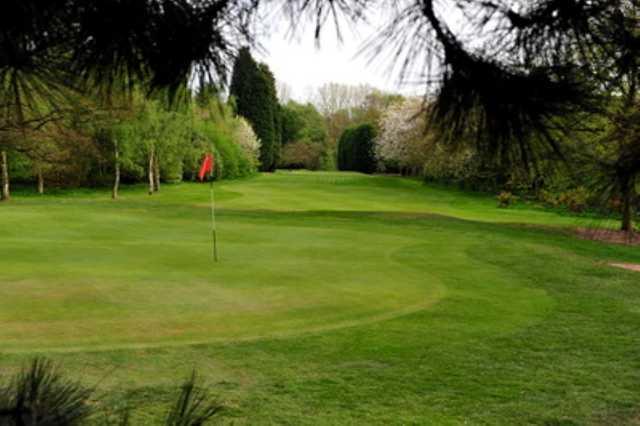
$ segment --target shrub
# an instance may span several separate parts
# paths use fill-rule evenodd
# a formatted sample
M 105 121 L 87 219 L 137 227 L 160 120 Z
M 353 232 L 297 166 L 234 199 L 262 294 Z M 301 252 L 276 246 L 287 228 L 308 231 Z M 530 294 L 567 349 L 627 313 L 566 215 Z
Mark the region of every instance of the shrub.
M 590 196 L 589 192 L 583 187 L 579 187 L 577 188 L 557 193 L 544 189 L 538 192 L 538 200 L 552 207 L 563 207 L 575 213 L 580 213 L 587 209 Z M 616 203 L 611 203 L 608 207 L 613 209 Z
M 12 379 L 10 383 L 0 389 L 0 425 L 47 425 L 56 426 L 80 424 L 91 415 L 91 407 L 89 401 L 92 391 L 79 383 L 67 379 L 63 376 L 52 362 L 41 358 L 36 358 Z
M 371 124 L 364 124 L 362 125 L 345 130 L 340 138 L 338 146 L 338 169 L 348 171 L 357 171 L 365 173 L 373 173 L 376 169 L 376 163 L 374 149 L 374 142 L 376 134 L 375 129 Z
M 507 191 L 503 191 L 498 194 L 497 198 L 499 203 L 499 207 L 502 208 L 506 208 L 510 207 L 516 200 L 518 198 L 511 193 L 512 192 Z
M 216 179 L 233 179 L 250 175 L 254 173 L 256 169 L 256 165 L 255 160 L 250 152 L 241 146 L 234 137 L 233 129 L 228 130 L 213 123 L 202 121 L 194 130 L 194 135 L 193 148 L 184 159 L 185 169 L 189 173 L 188 178 L 195 179 L 195 173 L 200 163 L 203 153 L 211 150 L 212 145 L 213 146 L 215 158 L 215 164 L 214 175 Z
M 260 141 L 248 121 L 239 116 L 235 118 L 234 138 L 236 143 L 243 149 L 244 153 L 252 168 L 257 168 L 259 164 Z
M 548 190 L 543 189 L 539 191 L 537 196 L 538 200 L 549 206 L 554 207 L 558 207 L 560 204 L 558 199 L 558 195 Z
M 127 408 L 114 411 L 99 410 L 100 403 L 93 390 L 78 382 L 66 378 L 52 362 L 43 358 L 36 358 L 19 372 L 7 383 L 0 387 L 0 425 L 13 426 L 29 425 L 36 426 L 70 426 L 84 424 L 117 424 L 121 426 L 127 426 L 131 424 L 130 412 Z M 223 408 L 205 387 L 200 386 L 195 371 L 183 383 L 175 401 L 166 413 L 163 425 L 168 426 L 198 426 L 206 424 L 214 417 L 220 414 Z
M 323 149 L 322 145 L 306 140 L 300 140 L 302 141 L 292 142 L 284 146 L 281 157 L 280 164 L 283 168 L 316 170 L 320 169 L 322 165 L 322 155 Z
M 558 202 L 563 205 L 571 211 L 578 213 L 582 212 L 586 209 L 589 196 L 588 191 L 583 187 L 578 187 L 578 188 L 562 193 L 558 198 Z

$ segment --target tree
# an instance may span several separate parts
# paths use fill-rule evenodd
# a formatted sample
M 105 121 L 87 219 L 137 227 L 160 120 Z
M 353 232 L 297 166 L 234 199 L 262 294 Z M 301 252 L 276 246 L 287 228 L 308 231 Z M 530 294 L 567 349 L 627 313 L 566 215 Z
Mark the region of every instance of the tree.
M 541 158 L 548 158 L 551 153 L 561 160 L 566 153 L 566 142 L 581 135 L 583 128 L 580 124 L 589 114 L 608 115 L 603 107 L 619 96 L 633 99 L 638 89 L 638 0 L 554 0 L 465 2 L 452 0 L 439 5 L 457 7 L 466 21 L 454 29 L 447 24 L 434 0 L 410 2 L 398 8 L 392 20 L 372 48 L 391 49 L 402 76 L 419 73 L 428 77 L 433 108 L 429 109 L 429 123 L 440 141 L 452 145 L 459 141 L 474 140 L 478 153 L 487 160 L 499 159 L 504 164 L 518 164 L 528 169 L 534 168 Z M 628 149 L 616 172 L 609 175 L 626 205 L 630 205 L 634 190 L 628 179 L 636 162 L 630 161 Z M 466 42 L 465 28 L 472 28 L 473 42 Z
M 261 143 L 248 121 L 242 117 L 236 117 L 235 119 L 234 138 L 244 151 L 252 166 L 257 168 L 259 161 L 260 147 Z
M 279 100 L 283 105 L 293 100 L 293 90 L 291 86 L 287 83 L 282 81 L 277 81 L 277 96 Z
M 347 111 L 348 116 L 352 114 L 354 109 L 359 108 L 364 104 L 368 95 L 376 90 L 368 85 L 360 85 L 356 86 L 337 83 L 327 83 L 318 88 L 312 101 L 323 115 L 328 116 L 343 110 Z
M 410 98 L 401 103 L 392 103 L 383 113 L 379 124 L 380 130 L 375 141 L 375 150 L 377 159 L 387 166 L 399 168 L 401 172 L 416 175 L 424 166 L 433 144 L 433 138 L 425 132 L 426 126 L 422 100 L 417 98 Z
M 9 198 L 9 180 L 7 162 L 7 151 L 28 130 L 61 117 L 75 102 L 75 97 L 69 95 L 80 90 L 108 97 L 115 88 L 129 91 L 138 84 L 149 90 L 168 89 L 172 98 L 183 92 L 187 82 L 197 77 L 202 81 L 220 83 L 226 80 L 227 67 L 234 48 L 234 39 L 242 39 L 247 32 L 240 28 L 242 24 L 229 18 L 251 11 L 246 6 L 233 2 L 186 2 L 179 0 L 136 0 L 124 3 L 118 0 L 90 2 L 75 0 L 53 0 L 44 3 L 38 0 L 10 0 L 4 6 L 0 21 L 0 111 L 0 131 L 3 199 Z
M 374 149 L 375 131 L 374 125 L 364 124 L 359 126 L 350 128 L 345 131 L 340 139 L 338 147 L 338 166 L 339 170 L 352 171 L 356 171 L 364 173 L 373 173 L 376 169 L 376 165 Z
M 306 139 L 302 139 L 289 143 L 283 147 L 281 163 L 284 167 L 292 169 L 298 169 L 317 170 L 323 167 L 322 161 L 323 147 Z
M 317 110 L 312 103 L 302 104 L 292 101 L 290 101 L 282 107 L 282 139 L 283 145 L 305 138 L 315 143 L 322 144 L 326 143 L 327 137 L 327 133 L 325 119 Z
M 168 110 L 166 105 L 163 105 L 161 101 L 153 99 L 148 99 L 143 103 L 136 120 L 136 127 L 138 139 L 138 147 L 141 153 L 145 158 L 144 166 L 147 172 L 149 196 L 160 190 L 161 174 L 173 168 L 175 176 L 181 176 L 181 142 L 187 138 L 188 130 L 186 125 L 188 121 L 187 117 L 177 110 Z
M 280 165 L 286 168 L 304 168 L 314 170 L 325 168 L 333 163 L 328 160 L 334 155 L 328 144 L 327 137 L 326 122 L 324 118 L 311 103 L 301 104 L 290 100 L 286 105 L 282 106 L 281 110 L 283 151 Z
M 234 97 L 236 106 L 236 112 L 249 121 L 261 142 L 260 155 L 261 171 L 273 171 L 276 166 L 280 144 L 279 135 L 279 128 L 278 105 L 275 86 L 275 80 L 266 65 L 256 63 L 252 57 L 248 48 L 243 48 L 239 52 L 234 65 L 230 88 L 230 95 Z
M 626 232 L 633 232 L 633 218 L 635 211 L 634 205 L 638 199 L 638 186 L 640 182 L 640 102 L 630 106 L 621 105 L 618 101 L 609 111 L 608 115 L 600 119 L 598 123 L 603 129 L 595 134 L 591 140 L 577 147 L 572 154 L 588 178 L 583 180 L 602 198 L 600 202 L 607 202 L 611 205 L 617 206 L 622 215 L 622 230 Z
M 98 131 L 101 137 L 111 145 L 114 177 L 112 185 L 112 199 L 115 200 L 119 198 L 119 190 L 121 178 L 122 150 L 124 149 L 123 145 L 132 138 L 126 136 L 132 132 L 128 122 L 138 113 L 138 110 L 143 102 L 143 98 L 139 91 L 129 92 L 118 91 L 117 93 L 111 93 L 100 105 L 101 118 Z
M 2 189 L 0 197 L 0 200 L 4 201 L 8 201 L 10 198 L 10 192 L 8 168 L 8 164 L 7 153 L 6 149 L 2 149 L 0 152 L 0 172 L 2 176 L 2 180 L 1 185 L 2 185 Z
M 251 19 L 262 4 L 283 9 L 293 24 L 310 21 L 319 40 L 324 25 L 332 19 L 336 25 L 364 20 L 369 10 L 384 8 L 391 20 L 370 45 L 372 55 L 390 53 L 401 79 L 420 78 L 425 81 L 431 102 L 428 120 L 434 134 L 443 143 L 474 140 L 478 152 L 483 158 L 534 168 L 539 159 L 552 154 L 562 159 L 565 142 L 580 135 L 581 115 L 603 114 L 601 107 L 620 97 L 633 100 L 638 90 L 638 0 L 414 0 L 389 4 L 383 1 L 327 0 L 252 1 L 116 0 L 91 1 L 79 0 L 9 0 L 0 18 L 2 57 L 0 64 L 0 106 L 11 113 L 3 120 L 14 128 L 24 127 L 29 120 L 19 111 L 39 97 L 55 107 L 66 103 L 58 90 L 72 82 L 108 91 L 118 84 L 126 88 L 136 81 L 152 89 L 167 88 L 173 96 L 184 92 L 191 79 L 225 82 L 227 69 L 238 42 L 251 44 L 255 21 Z M 272 109 L 267 108 L 261 121 L 268 129 L 255 131 L 263 141 L 263 169 L 273 169 L 277 156 L 269 124 L 277 120 Z M 622 197 L 631 201 L 636 189 L 628 190 L 631 175 L 637 175 L 636 161 L 628 161 L 625 149 L 616 179 Z M 452 7 L 462 12 L 455 28 L 448 25 L 443 12 Z M 636 103 L 624 101 L 626 112 L 618 116 L 627 116 Z M 269 96 L 268 78 L 264 78 L 262 95 Z M 15 96 L 18 87 L 26 96 Z M 4 146 L 9 138 L 0 136 Z

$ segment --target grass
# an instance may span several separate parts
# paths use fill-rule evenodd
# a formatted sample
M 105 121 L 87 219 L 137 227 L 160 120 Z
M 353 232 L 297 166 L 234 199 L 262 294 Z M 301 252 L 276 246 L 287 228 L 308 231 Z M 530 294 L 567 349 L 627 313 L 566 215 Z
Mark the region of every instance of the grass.
M 335 173 L 280 173 L 216 185 L 221 263 L 210 262 L 208 186 L 193 184 L 164 186 L 161 193 L 148 198 L 143 187 L 125 188 L 120 202 L 109 201 L 107 192 L 67 192 L 41 197 L 18 194 L 0 209 L 0 371 L 7 375 L 38 352 L 61 362 L 70 374 L 98 387 L 114 406 L 126 399 L 137 407 L 134 424 L 153 424 L 175 394 L 175 387 L 195 366 L 228 408 L 220 422 L 240 424 L 639 424 L 640 416 L 640 274 L 608 267 L 607 262 L 640 262 L 640 249 L 575 239 L 564 229 L 583 224 L 584 220 L 527 206 L 499 210 L 491 197 L 428 186 L 407 179 Z

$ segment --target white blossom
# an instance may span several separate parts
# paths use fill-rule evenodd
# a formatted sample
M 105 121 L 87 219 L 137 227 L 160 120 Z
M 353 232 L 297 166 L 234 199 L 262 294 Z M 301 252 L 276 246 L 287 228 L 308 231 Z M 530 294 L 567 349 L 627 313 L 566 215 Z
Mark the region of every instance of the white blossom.
M 261 143 L 249 122 L 245 118 L 238 116 L 235 123 L 234 136 L 235 140 L 244 151 L 248 158 L 256 165 L 258 164 L 259 154 Z
M 401 168 L 416 169 L 422 167 L 426 161 L 429 150 L 432 146 L 432 141 L 425 132 L 426 128 L 422 100 L 418 98 L 409 98 L 401 102 L 392 103 L 383 113 L 380 122 L 380 132 L 375 142 L 376 156 L 381 163 L 393 164 Z

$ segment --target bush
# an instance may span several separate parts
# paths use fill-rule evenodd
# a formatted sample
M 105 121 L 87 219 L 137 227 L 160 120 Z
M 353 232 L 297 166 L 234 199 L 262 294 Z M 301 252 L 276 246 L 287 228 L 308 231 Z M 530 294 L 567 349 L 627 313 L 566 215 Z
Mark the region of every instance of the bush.
M 502 208 L 507 208 L 511 206 L 517 199 L 518 198 L 511 193 L 512 192 L 506 191 L 501 191 L 497 197 L 499 203 L 499 207 Z
M 234 133 L 233 129 L 228 131 L 224 128 L 211 122 L 204 121 L 199 123 L 194 132 L 194 139 L 190 152 L 184 157 L 183 161 L 185 165 L 185 173 L 187 178 L 195 179 L 195 174 L 199 166 L 204 152 L 210 151 L 212 146 L 214 151 L 215 161 L 214 175 L 216 179 L 234 179 L 251 175 L 255 172 L 256 168 L 255 158 L 252 157 L 253 154 L 243 148 L 234 138 Z
M 322 167 L 322 155 L 323 149 L 322 145 L 306 140 L 300 140 L 302 141 L 292 142 L 287 144 L 283 147 L 280 164 L 283 168 L 317 170 Z
M 538 194 L 538 200 L 539 200 L 549 206 L 554 207 L 563 207 L 573 212 L 578 213 L 584 212 L 589 205 L 588 203 L 590 196 L 589 192 L 583 187 L 580 187 L 557 193 L 547 190 L 541 190 Z M 609 207 L 613 208 L 616 203 L 611 203 Z
M 364 173 L 373 173 L 376 169 L 376 164 L 374 148 L 374 142 L 376 134 L 375 129 L 371 124 L 364 124 L 362 125 L 345 130 L 340 138 L 338 146 L 338 169 L 345 171 L 358 171 Z
M 583 212 L 587 207 L 587 203 L 589 196 L 587 190 L 583 187 L 578 187 L 578 188 L 562 193 L 558 198 L 559 203 L 569 209 L 570 211 L 578 213 Z
M 121 426 L 131 425 L 129 409 L 119 410 L 115 412 L 101 410 L 99 400 L 93 389 L 65 377 L 51 361 L 43 358 L 36 358 L 19 372 L 7 384 L 0 384 L 0 425 L 9 426 L 31 425 L 36 426 L 69 426 L 85 424 L 117 424 Z M 181 385 L 174 403 L 166 412 L 163 424 L 167 426 L 193 426 L 206 424 L 213 418 L 219 415 L 223 408 L 211 394 L 198 381 L 195 371 Z

